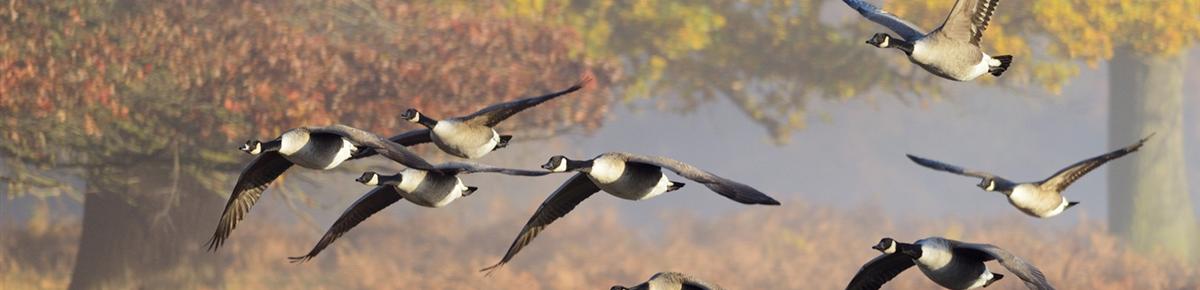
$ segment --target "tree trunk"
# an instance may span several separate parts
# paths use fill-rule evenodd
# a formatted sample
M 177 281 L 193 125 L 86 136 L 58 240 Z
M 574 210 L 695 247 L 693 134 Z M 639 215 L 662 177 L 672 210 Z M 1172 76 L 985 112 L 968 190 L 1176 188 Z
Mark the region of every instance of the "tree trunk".
M 76 261 L 68 289 L 178 289 L 211 288 L 220 282 L 220 273 L 217 267 L 218 255 L 204 252 L 201 245 L 212 226 L 213 213 L 203 210 L 221 207 L 221 201 L 214 195 L 188 191 L 187 189 L 203 188 L 184 178 L 177 187 L 173 187 L 168 171 L 129 173 L 120 174 L 128 178 L 123 180 L 143 179 L 143 182 L 131 181 L 116 185 L 101 185 L 106 182 L 89 182 L 88 191 L 85 195 L 82 229 Z M 170 203 L 172 188 L 181 189 L 178 203 Z M 171 207 L 165 218 L 159 217 L 165 205 Z M 89 179 L 107 178 L 114 180 L 112 175 Z
M 1141 150 L 1109 163 L 1109 226 L 1111 231 L 1129 241 L 1134 248 L 1146 252 L 1158 252 L 1183 258 L 1195 257 L 1196 226 L 1189 194 L 1184 148 L 1183 101 L 1183 77 L 1185 72 L 1186 54 L 1181 53 L 1175 56 L 1145 56 L 1124 48 L 1116 51 L 1109 68 L 1109 147 L 1116 148 L 1126 146 L 1152 133 L 1157 133 Z

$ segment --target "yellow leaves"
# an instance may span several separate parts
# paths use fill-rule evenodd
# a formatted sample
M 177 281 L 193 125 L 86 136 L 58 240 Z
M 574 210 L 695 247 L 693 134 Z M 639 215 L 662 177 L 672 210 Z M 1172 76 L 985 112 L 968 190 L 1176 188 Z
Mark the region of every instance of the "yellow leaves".
M 1137 52 L 1159 55 L 1173 55 L 1197 41 L 1200 36 L 1200 0 L 1144 1 L 1130 1 L 1123 1 L 1121 7 L 1128 11 L 1122 11 L 1127 18 L 1123 27 L 1123 34 L 1131 36 L 1128 42 Z
M 883 6 L 884 10 L 888 11 L 905 19 L 915 24 L 925 30 L 929 31 L 941 25 L 945 20 L 948 13 L 955 3 L 955 0 L 922 0 L 912 1 L 890 0 L 885 2 Z
M 1027 56 L 1032 55 L 1032 51 L 1026 39 L 1016 34 L 1009 33 L 1005 27 L 1001 25 L 991 25 L 985 32 L 985 41 L 982 43 L 992 55 L 1008 55 Z M 997 21 L 997 18 L 992 21 Z
M 1032 63 L 1032 74 L 1034 79 L 1038 80 L 1048 90 L 1055 94 L 1060 94 L 1063 85 L 1072 77 L 1076 76 L 1079 71 L 1079 67 L 1069 62 L 1047 62 L 1043 63 Z
M 89 136 L 100 136 L 100 130 L 97 125 L 95 120 L 91 114 L 84 114 L 84 120 L 83 125 L 84 133 Z
M 612 36 L 613 33 L 611 24 L 606 19 L 600 19 L 583 28 L 584 32 L 585 43 L 592 44 L 600 44 L 607 43 Z M 603 49 L 604 45 L 585 45 L 585 56 L 590 57 L 609 57 L 609 53 Z
M 545 12 L 546 0 L 514 0 L 509 2 L 510 12 L 519 17 L 536 18 Z
M 725 19 L 721 16 L 714 13 L 705 7 L 692 7 L 693 11 L 688 11 L 683 14 L 696 15 L 695 17 L 685 17 L 683 27 L 677 30 L 677 37 L 679 41 L 685 44 L 685 48 L 691 50 L 699 50 L 708 46 L 712 40 L 712 33 L 718 30 L 725 25 Z
M 1084 59 L 1093 64 L 1097 61 L 1111 58 L 1113 49 L 1118 46 L 1132 46 L 1137 52 L 1151 54 L 1174 54 L 1196 42 L 1200 36 L 1200 0 L 1147 1 L 1133 0 L 1070 0 L 1066 1 L 1037 1 L 1033 8 L 1035 20 L 1042 32 L 1052 38 L 1056 46 L 1065 50 L 1066 57 Z
M 1102 59 L 1111 58 L 1113 47 L 1113 36 L 1119 24 L 1114 13 L 1111 1 L 1066 0 L 1068 1 L 1038 1 L 1034 3 L 1032 8 L 1034 20 L 1043 33 L 1052 39 L 1052 44 L 1057 50 L 1052 51 L 1063 55 L 1059 55 L 1069 58 L 1079 58 L 1092 62 Z

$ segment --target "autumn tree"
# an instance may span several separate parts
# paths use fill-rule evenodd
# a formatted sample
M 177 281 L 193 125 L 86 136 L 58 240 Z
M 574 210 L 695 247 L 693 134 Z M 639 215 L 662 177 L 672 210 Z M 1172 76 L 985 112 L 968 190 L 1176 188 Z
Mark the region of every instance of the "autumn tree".
M 6 194 L 17 195 L 50 191 L 81 192 L 85 216 L 70 289 L 162 289 L 210 286 L 220 281 L 221 254 L 203 253 L 201 244 L 208 238 L 237 170 L 248 160 L 234 148 L 246 138 L 270 138 L 284 129 L 309 124 L 346 123 L 385 134 L 402 130 L 396 114 L 411 106 L 436 115 L 451 115 L 488 103 L 551 91 L 576 81 L 581 74 L 594 74 L 602 85 L 615 73 L 610 64 L 584 61 L 578 57 L 579 37 L 573 30 L 450 7 L 382 1 L 293 1 L 289 3 L 256 3 L 236 1 L 139 1 L 75 0 L 13 2 L 0 9 L 0 140 Z M 596 128 L 609 100 L 602 93 L 588 92 L 592 96 L 545 104 L 506 123 L 531 129 L 517 133 L 546 134 L 564 130 Z M 70 180 L 82 180 L 83 188 L 76 188 Z

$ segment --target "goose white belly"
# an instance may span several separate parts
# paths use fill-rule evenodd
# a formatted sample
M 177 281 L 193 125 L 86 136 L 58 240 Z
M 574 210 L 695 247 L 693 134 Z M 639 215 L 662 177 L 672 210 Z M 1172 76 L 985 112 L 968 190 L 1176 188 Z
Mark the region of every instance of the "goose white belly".
M 281 141 L 281 145 L 279 152 L 287 159 L 293 163 L 307 168 L 325 170 L 335 168 L 352 156 L 356 149 L 355 145 L 346 139 L 338 137 L 332 140 L 328 138 L 313 138 L 307 135 L 291 135 L 285 134 Z M 336 146 L 336 151 L 331 153 L 327 151 Z
M 494 129 L 484 126 L 473 126 L 465 124 L 460 121 L 450 120 L 444 120 L 437 123 L 431 130 L 432 138 L 435 144 L 444 151 L 453 155 L 465 158 L 472 159 L 479 158 L 493 151 L 500 140 L 500 136 Z
M 973 289 L 983 287 L 993 276 L 984 263 L 969 261 L 961 259 L 954 259 L 950 245 L 942 241 L 921 240 L 916 243 L 922 247 L 922 256 L 917 261 L 918 268 L 931 280 L 937 284 L 950 289 Z M 963 277 L 964 272 L 972 276 Z M 972 272 L 981 272 L 976 274 Z
M 931 44 L 924 39 L 914 42 L 913 51 L 909 56 L 910 61 L 917 64 L 931 73 L 941 77 L 957 81 L 969 81 L 989 72 L 991 63 L 995 61 L 998 66 L 1000 61 L 991 59 L 991 57 L 979 51 L 977 47 L 958 44 Z M 963 55 L 978 54 L 982 56 L 978 61 L 962 59 L 953 55 Z
M 589 178 L 602 190 L 616 197 L 629 200 L 641 200 L 651 198 L 666 192 L 672 183 L 660 170 L 651 170 L 647 168 L 627 166 L 623 161 L 603 157 L 595 159 L 593 164 L 588 173 Z
M 338 166 L 343 162 L 347 160 L 352 156 L 356 149 L 355 145 L 348 140 L 342 139 L 342 145 L 340 149 L 335 153 L 335 155 L 331 161 L 324 169 L 328 170 L 334 168 Z
M 402 197 L 412 203 L 422 206 L 436 208 L 446 206 L 461 197 L 463 193 L 467 188 L 458 177 L 435 177 L 424 171 L 411 169 L 407 169 L 401 172 L 402 178 L 401 183 L 395 187 Z
M 1034 217 L 1045 218 L 1055 216 L 1063 212 L 1066 208 L 1068 204 L 1067 199 L 1059 194 L 1056 194 L 1043 192 L 1033 184 L 1022 184 L 1015 187 L 1008 197 L 1009 203 L 1023 212 Z

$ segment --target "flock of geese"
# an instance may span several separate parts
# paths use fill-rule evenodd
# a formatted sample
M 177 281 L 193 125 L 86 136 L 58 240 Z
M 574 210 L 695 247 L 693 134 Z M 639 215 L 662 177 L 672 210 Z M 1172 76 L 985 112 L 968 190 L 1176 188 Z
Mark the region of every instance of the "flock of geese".
M 507 168 L 464 162 L 451 162 L 433 165 L 405 147 L 430 142 L 445 153 L 465 159 L 476 159 L 507 146 L 513 136 L 499 134 L 493 127 L 519 112 L 580 90 L 591 81 L 588 77 L 573 86 L 551 94 L 492 105 L 471 114 L 439 120 L 411 108 L 400 115 L 403 119 L 426 127 L 387 138 L 345 125 L 294 128 L 269 141 L 249 140 L 239 149 L 255 157 L 243 170 L 222 213 L 207 249 L 216 251 L 273 181 L 294 165 L 317 170 L 331 170 L 346 161 L 381 155 L 408 168 L 393 174 L 366 172 L 355 180 L 373 188 L 348 207 L 307 254 L 290 258 L 294 263 L 310 260 L 348 231 L 382 209 L 402 199 L 420 206 L 438 208 L 475 192 L 480 188 L 464 184 L 459 174 L 490 173 L 531 177 L 574 172 L 573 176 L 547 197 L 524 225 L 499 262 L 480 270 L 490 273 L 509 262 L 540 233 L 592 195 L 602 191 L 622 199 L 638 201 L 681 189 L 686 184 L 669 179 L 663 168 L 734 201 L 750 205 L 781 205 L 777 200 L 752 187 L 674 159 L 623 152 L 605 152 L 589 159 L 573 159 L 560 155 L 551 157 L 539 170 Z M 999 77 L 1011 64 L 1012 56 L 988 56 L 978 45 L 999 0 L 958 0 L 941 26 L 929 32 L 861 0 L 842 0 L 866 18 L 888 28 L 900 37 L 878 32 L 866 42 L 880 48 L 895 48 L 905 53 L 912 62 L 937 76 L 958 81 L 970 81 L 986 73 Z M 929 237 L 909 244 L 885 237 L 872 247 L 882 254 L 864 264 L 845 289 L 876 289 L 915 264 L 932 282 L 949 289 L 971 289 L 990 286 L 1005 276 L 990 271 L 984 262 L 995 260 L 1033 289 L 1053 289 L 1043 273 L 1036 267 L 1008 251 L 992 245 L 957 241 L 939 237 Z M 1102 164 L 1138 150 L 1150 136 L 1133 144 L 1071 165 L 1041 181 L 1015 182 L 990 173 L 968 169 L 908 154 L 913 162 L 931 169 L 980 179 L 979 189 L 1003 194 L 1019 211 L 1037 218 L 1051 218 L 1078 204 L 1061 195 L 1071 183 Z M 722 288 L 681 273 L 663 272 L 634 287 L 614 286 L 610 289 L 667 290 L 714 290 Z

